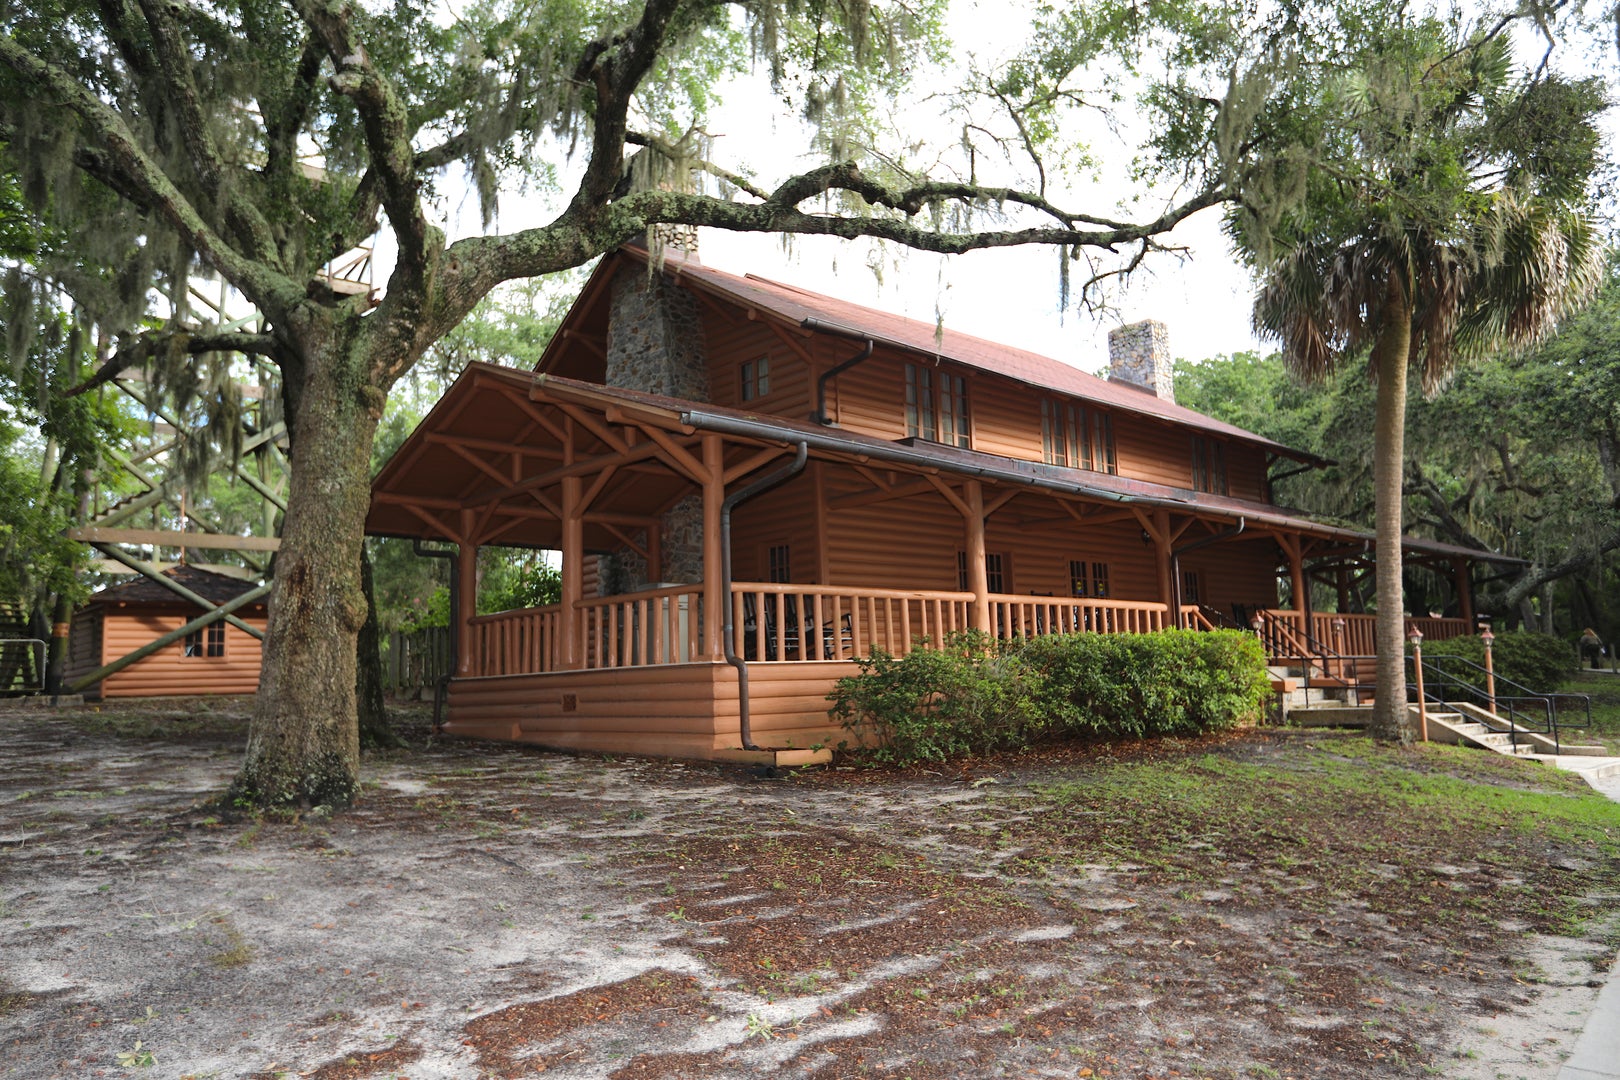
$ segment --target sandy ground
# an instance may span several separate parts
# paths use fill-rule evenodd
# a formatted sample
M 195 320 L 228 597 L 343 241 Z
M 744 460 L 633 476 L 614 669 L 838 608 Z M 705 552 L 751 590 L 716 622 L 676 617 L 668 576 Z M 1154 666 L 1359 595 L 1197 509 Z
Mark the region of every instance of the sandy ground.
M 337 817 L 225 824 L 203 808 L 234 771 L 240 739 L 213 734 L 155 740 L 89 732 L 40 707 L 0 708 L 0 1077 L 216 1077 L 755 1076 L 1414 1076 L 1550 1078 L 1586 1018 L 1608 960 L 1597 940 L 1538 937 L 1504 925 L 1493 948 L 1518 976 L 1471 1000 L 1467 985 L 1394 977 L 1340 1009 L 1288 997 L 1270 978 L 1285 952 L 1282 926 L 1254 910 L 1203 915 L 1244 889 L 1240 877 L 1210 896 L 1149 898 L 1125 866 L 1076 868 L 1074 883 L 1000 884 L 1021 853 L 964 843 L 958 826 L 1007 814 L 1013 778 L 804 785 L 713 766 L 569 757 L 524 748 L 453 742 L 366 765 L 363 805 Z M 1176 958 L 1203 952 L 1201 928 L 1254 939 L 1209 949 L 1256 958 L 1172 990 Z M 826 884 L 794 842 L 864 860 Z M 944 1005 L 947 977 L 980 989 Z M 1390 941 L 1378 949 L 1439 949 L 1444 943 Z M 1292 964 L 1331 968 L 1332 951 Z M 799 944 L 762 952 L 775 933 Z M 1015 813 L 1042 814 L 1035 798 Z

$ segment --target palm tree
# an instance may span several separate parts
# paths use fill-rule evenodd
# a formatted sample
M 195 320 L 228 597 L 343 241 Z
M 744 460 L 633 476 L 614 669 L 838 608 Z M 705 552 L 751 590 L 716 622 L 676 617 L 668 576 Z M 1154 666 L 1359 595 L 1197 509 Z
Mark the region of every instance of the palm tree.
M 1378 690 L 1372 728 L 1375 737 L 1409 742 L 1413 736 L 1406 706 L 1401 544 L 1405 414 L 1409 365 L 1416 365 L 1425 392 L 1437 393 L 1458 362 L 1532 344 L 1594 291 L 1601 278 L 1604 251 L 1581 208 L 1598 161 L 1593 121 L 1602 97 L 1590 84 L 1530 78 L 1510 88 L 1506 40 L 1482 35 L 1456 44 L 1443 26 L 1398 27 L 1364 55 L 1360 75 L 1325 86 L 1316 105 L 1312 167 L 1296 205 L 1276 214 L 1269 229 L 1254 203 L 1229 217 L 1229 230 L 1254 263 L 1260 283 L 1253 311 L 1256 330 L 1279 341 L 1289 367 L 1307 380 L 1321 379 L 1342 364 L 1364 357 L 1376 385 L 1375 482 Z

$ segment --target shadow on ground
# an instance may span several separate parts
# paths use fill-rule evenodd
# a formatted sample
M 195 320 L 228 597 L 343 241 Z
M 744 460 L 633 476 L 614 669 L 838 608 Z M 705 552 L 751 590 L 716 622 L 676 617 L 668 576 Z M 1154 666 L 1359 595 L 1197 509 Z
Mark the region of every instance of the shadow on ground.
M 626 1077 L 1178 1077 L 1553 1076 L 1614 955 L 1611 917 L 1620 907 L 1620 809 L 1550 770 L 1453 748 L 1378 751 L 1359 736 L 1263 730 L 1187 743 L 1065 749 L 902 773 L 836 770 L 777 779 L 706 765 L 574 757 L 487 743 L 437 742 L 367 760 L 364 803 L 343 815 L 222 822 L 207 802 L 230 778 L 244 738 L 245 702 L 171 701 L 59 711 L 15 703 L 0 710 L 0 1076 Z

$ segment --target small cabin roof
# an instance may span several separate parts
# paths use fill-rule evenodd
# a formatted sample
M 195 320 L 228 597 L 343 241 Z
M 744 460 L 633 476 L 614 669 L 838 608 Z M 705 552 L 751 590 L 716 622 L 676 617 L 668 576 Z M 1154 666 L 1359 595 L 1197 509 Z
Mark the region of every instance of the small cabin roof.
M 258 587 L 256 583 L 182 564 L 165 570 L 163 575 L 217 605 L 226 603 Z M 104 589 L 92 595 L 86 605 L 154 606 L 184 606 L 190 603 L 183 597 L 144 576 L 138 577 Z

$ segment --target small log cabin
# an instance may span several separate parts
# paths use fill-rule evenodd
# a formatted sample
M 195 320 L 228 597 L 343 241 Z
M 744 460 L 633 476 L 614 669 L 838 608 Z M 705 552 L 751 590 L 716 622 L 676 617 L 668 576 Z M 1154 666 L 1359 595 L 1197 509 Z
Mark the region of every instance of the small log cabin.
M 458 544 L 454 674 L 448 689 L 448 732 L 582 750 L 794 763 L 842 735 L 827 717 L 827 691 L 876 647 L 898 655 L 969 627 L 1005 636 L 1246 625 L 1259 616 L 1290 651 L 1333 640 L 1340 655 L 1371 653 L 1372 616 L 1310 613 L 1308 578 L 1333 582 L 1348 612 L 1354 578 L 1371 564 L 1373 537 L 1275 506 L 1269 485 L 1272 469 L 1317 467 L 1321 460 L 1175 404 L 1164 327 L 1142 322 L 1110 333 L 1112 367 L 1106 380 L 1044 357 L 756 277 L 724 273 L 672 248 L 658 264 L 640 247 L 604 257 L 533 372 L 476 363 L 467 369 L 375 479 L 368 532 Z M 563 598 L 557 606 L 476 616 L 475 552 L 486 544 L 551 548 L 562 552 Z M 1418 620 L 1425 634 L 1440 638 L 1471 629 L 1470 567 L 1490 554 L 1412 539 L 1407 556 L 1442 570 L 1456 583 L 1453 617 Z
M 87 687 L 83 693 L 90 698 L 249 694 L 258 690 L 262 641 L 222 621 L 200 629 Z M 178 629 L 198 615 L 199 607 L 143 576 L 96 592 L 74 616 L 71 626 L 63 682 L 69 683 Z M 224 604 L 255 588 L 255 583 L 182 565 L 164 571 L 164 575 L 214 604 Z M 264 603 L 246 605 L 235 613 L 243 622 L 263 632 L 268 620 Z

